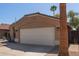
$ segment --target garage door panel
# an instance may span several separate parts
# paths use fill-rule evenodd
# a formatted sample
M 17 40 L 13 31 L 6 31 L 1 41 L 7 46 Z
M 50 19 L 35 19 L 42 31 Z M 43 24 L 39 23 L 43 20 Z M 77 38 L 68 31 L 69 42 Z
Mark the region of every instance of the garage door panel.
M 31 44 L 44 45 L 54 45 L 55 43 L 55 28 L 53 27 L 49 27 L 51 28 L 39 28 L 25 29 L 21 29 L 20 32 L 20 39 L 21 43 L 27 44 Z

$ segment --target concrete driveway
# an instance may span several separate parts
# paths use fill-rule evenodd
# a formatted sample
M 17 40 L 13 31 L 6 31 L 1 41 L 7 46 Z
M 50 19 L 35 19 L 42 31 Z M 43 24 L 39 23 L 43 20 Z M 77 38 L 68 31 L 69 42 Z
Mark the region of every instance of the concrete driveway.
M 58 46 L 48 47 L 50 46 L 41 46 L 31 45 L 27 45 L 15 43 L 11 43 L 6 41 L 1 40 L 3 41 L 0 40 L 0 55 L 3 56 L 57 56 L 58 54 Z

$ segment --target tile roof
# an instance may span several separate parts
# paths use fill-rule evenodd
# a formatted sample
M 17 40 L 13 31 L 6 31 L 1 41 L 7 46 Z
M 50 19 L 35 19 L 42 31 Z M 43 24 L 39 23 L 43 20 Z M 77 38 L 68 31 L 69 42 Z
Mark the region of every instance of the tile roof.
M 9 30 L 9 26 L 11 25 L 8 24 L 0 24 L 0 29 L 7 30 Z

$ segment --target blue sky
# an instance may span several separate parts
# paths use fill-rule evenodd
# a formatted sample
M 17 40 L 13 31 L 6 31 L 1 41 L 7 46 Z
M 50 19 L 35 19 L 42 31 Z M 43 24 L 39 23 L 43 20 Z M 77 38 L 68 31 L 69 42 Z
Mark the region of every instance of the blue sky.
M 1 4 L 0 2 L 0 23 L 7 23 L 11 24 L 11 23 L 15 22 L 15 19 L 18 20 L 22 17 L 27 14 L 38 12 L 49 15 L 53 16 L 52 11 L 50 11 L 50 7 L 53 5 L 56 5 L 57 7 L 56 13 L 59 13 L 59 4 L 57 3 L 25 3 L 27 4 L 21 3 L 12 3 L 14 4 L 11 3 L 7 4 L 9 3 L 5 4 L 3 3 Z M 75 3 L 77 4 L 67 4 L 67 12 L 70 10 L 72 10 L 76 12 L 79 12 L 79 6 L 78 8 L 79 4 Z

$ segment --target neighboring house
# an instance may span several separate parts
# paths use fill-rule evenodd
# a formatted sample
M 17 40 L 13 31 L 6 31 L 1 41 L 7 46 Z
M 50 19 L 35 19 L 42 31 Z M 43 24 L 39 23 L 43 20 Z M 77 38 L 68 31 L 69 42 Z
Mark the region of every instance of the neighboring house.
M 8 24 L 0 24 L 0 39 L 8 39 L 10 29 L 9 28 L 10 25 Z
M 32 13 L 34 14 L 25 15 L 18 21 L 14 23 L 10 26 L 10 32 L 11 40 L 15 40 L 13 41 L 25 44 L 30 44 L 39 45 L 43 45 L 52 46 L 60 44 L 59 43 L 60 33 L 59 26 L 60 28 L 59 18 L 53 17 L 54 16 L 49 16 L 44 14 L 38 13 Z

